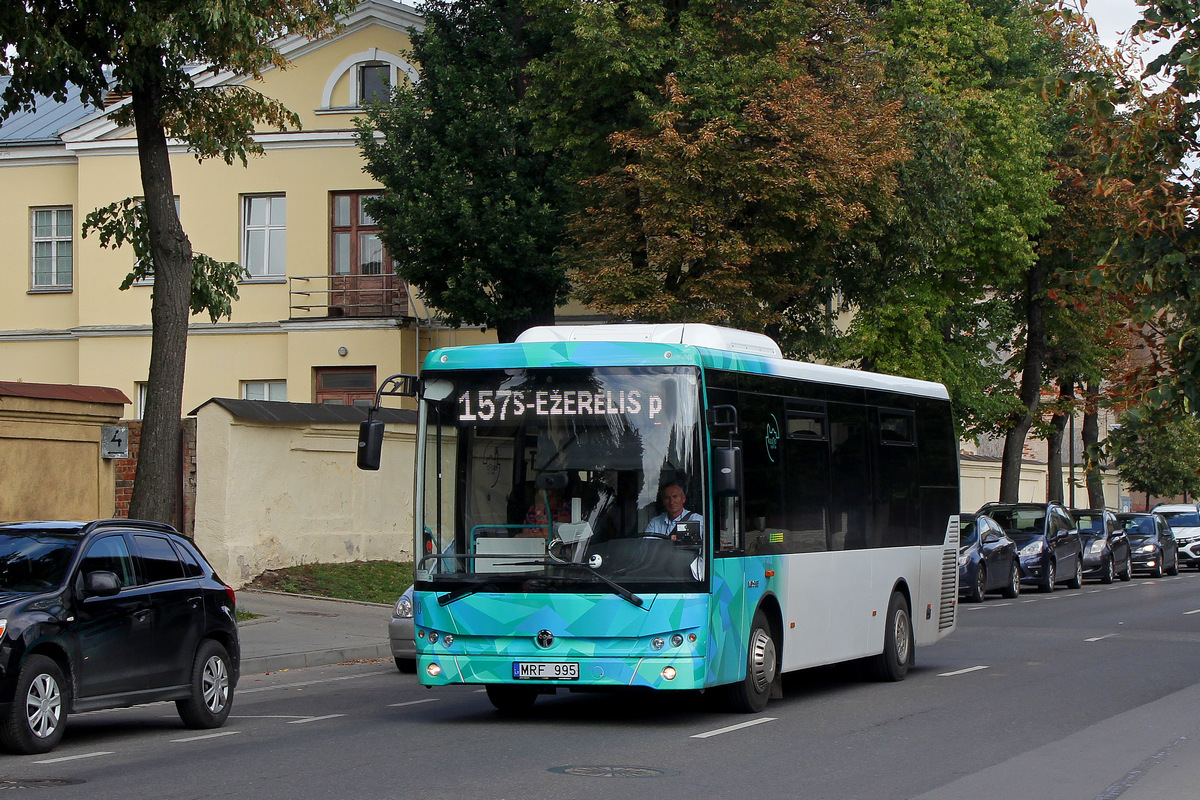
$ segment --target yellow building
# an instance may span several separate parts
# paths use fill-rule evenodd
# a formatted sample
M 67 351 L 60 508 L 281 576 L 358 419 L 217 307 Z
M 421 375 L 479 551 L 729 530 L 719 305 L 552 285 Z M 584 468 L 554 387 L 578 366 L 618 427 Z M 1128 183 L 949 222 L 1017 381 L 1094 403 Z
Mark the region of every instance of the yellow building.
M 302 119 L 300 131 L 262 133 L 257 138 L 266 150 L 246 167 L 211 160 L 200 163 L 181 145 L 172 148 L 172 168 L 180 218 L 194 249 L 223 261 L 237 261 L 247 269 L 231 319 L 212 324 L 205 315 L 191 320 L 183 408 L 188 411 L 215 397 L 335 403 L 364 402 L 382 378 L 397 372 L 416 373 L 423 354 L 433 347 L 481 341 L 480 330 L 452 331 L 440 327 L 395 272 L 360 201 L 380 188 L 364 171 L 352 124 L 364 102 L 387 85 L 419 77 L 403 55 L 410 47 L 407 30 L 422 23 L 412 7 L 388 0 L 366 0 L 336 37 L 312 41 L 297 36 L 278 45 L 293 66 L 268 72 L 252 87 L 279 100 Z M 0 331 L 0 380 L 110 386 L 136 400 L 126 416 L 140 418 L 150 351 L 150 285 L 118 289 L 134 262 L 131 249 L 102 249 L 94 236 L 81 238 L 83 217 L 98 207 L 141 194 L 135 134 L 110 119 L 122 98 L 103 109 L 87 108 L 75 97 L 62 104 L 44 100 L 35 113 L 14 115 L 0 123 Z M 227 74 L 201 78 L 202 86 L 243 81 Z

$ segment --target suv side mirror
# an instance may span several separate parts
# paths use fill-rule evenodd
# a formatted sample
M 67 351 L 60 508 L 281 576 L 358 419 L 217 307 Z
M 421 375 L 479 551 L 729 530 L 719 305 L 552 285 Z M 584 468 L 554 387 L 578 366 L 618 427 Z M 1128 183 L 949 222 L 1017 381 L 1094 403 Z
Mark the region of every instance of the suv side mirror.
M 84 588 L 85 596 L 111 597 L 119 593 L 121 586 L 121 582 L 115 573 L 108 571 L 94 571 L 86 574 L 84 580 Z

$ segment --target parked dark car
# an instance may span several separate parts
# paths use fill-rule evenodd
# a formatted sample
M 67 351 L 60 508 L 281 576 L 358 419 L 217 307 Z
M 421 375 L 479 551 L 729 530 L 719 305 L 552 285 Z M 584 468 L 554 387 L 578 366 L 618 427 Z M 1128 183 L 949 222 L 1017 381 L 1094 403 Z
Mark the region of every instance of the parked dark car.
M 986 503 L 978 513 L 991 517 L 1017 545 L 1023 582 L 1036 584 L 1042 592 L 1053 592 L 1056 583 L 1063 582 L 1070 588 L 1081 588 L 1083 569 L 1081 541 L 1074 520 L 1060 503 Z
M 1179 563 L 1200 569 L 1200 512 L 1195 504 L 1156 505 L 1154 511 L 1166 519 L 1171 528 L 1177 544 Z
M 986 515 L 960 514 L 959 580 L 960 592 L 969 602 L 981 602 L 987 592 L 1000 591 L 1005 597 L 1012 598 L 1019 596 L 1020 586 L 1020 572 L 1016 544 L 995 521 Z
M 1131 546 L 1134 571 L 1148 572 L 1155 577 L 1161 577 L 1165 574 L 1174 575 L 1178 574 L 1178 553 L 1177 546 L 1171 527 L 1161 514 L 1151 513 L 1123 513 L 1117 515 L 1125 530 Z
M 1132 578 L 1132 563 L 1131 548 L 1123 527 L 1114 513 L 1106 509 L 1071 509 L 1077 525 L 1083 549 L 1084 577 L 1098 577 L 1103 584 L 1111 584 L 1117 576 L 1124 582 Z
M 69 714 L 173 699 L 184 725 L 194 728 L 217 728 L 226 721 L 239 675 L 240 655 L 233 590 L 222 582 L 194 544 L 168 526 L 149 522 L 114 519 L 89 522 L 32 522 L 0 524 L 0 745 L 17 753 L 46 753 L 59 743 Z

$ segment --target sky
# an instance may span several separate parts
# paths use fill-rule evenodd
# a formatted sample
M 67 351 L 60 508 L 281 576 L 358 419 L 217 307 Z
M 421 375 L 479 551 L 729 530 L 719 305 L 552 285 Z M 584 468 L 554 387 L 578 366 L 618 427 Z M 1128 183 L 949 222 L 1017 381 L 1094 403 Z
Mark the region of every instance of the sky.
M 1103 43 L 1113 46 L 1121 35 L 1127 32 L 1137 20 L 1141 18 L 1142 8 L 1133 0 L 1088 0 L 1085 11 L 1095 21 L 1098 33 Z

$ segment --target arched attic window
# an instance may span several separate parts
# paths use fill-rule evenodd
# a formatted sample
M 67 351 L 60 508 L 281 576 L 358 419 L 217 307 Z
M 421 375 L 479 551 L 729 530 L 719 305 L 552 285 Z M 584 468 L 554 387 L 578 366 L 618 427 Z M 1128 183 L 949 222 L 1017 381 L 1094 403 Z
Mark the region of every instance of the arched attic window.
M 415 84 L 419 78 L 416 68 L 402 58 L 377 48 L 373 48 L 347 57 L 332 71 L 325 85 L 322 95 L 321 110 L 329 111 L 361 108 L 374 97 L 385 98 L 389 88 L 406 80 Z

